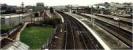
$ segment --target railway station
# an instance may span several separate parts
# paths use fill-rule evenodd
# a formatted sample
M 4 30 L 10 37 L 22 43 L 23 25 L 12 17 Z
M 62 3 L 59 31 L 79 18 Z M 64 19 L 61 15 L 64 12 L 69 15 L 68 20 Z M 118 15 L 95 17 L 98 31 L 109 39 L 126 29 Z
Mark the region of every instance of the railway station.
M 97 1 L 86 0 L 82 1 L 76 0 L 77 1 L 69 0 L 67 1 L 63 0 L 59 1 L 59 0 L 52 1 L 44 0 L 35 1 L 31 0 L 25 1 L 27 0 L 19 1 L 17 2 L 19 3 L 13 2 L 17 0 L 8 1 L 6 0 L 1 2 L 0 3 L 0 19 L 1 21 L 0 28 L 1 33 L 0 34 L 0 50 L 59 50 L 70 50 L 87 50 L 132 50 L 133 44 L 133 29 L 132 31 L 133 25 L 133 2 L 132 0 L 126 1 L 127 0 L 117 1 L 118 0 L 114 1 L 112 0 L 110 1 Z

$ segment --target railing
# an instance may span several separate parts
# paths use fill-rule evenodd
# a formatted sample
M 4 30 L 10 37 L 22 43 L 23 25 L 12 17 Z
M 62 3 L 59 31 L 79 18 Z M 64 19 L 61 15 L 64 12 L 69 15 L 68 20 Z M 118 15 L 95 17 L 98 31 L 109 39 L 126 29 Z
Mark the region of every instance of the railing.
M 53 32 L 54 33 L 50 33 L 52 34 L 50 38 L 47 40 L 47 44 L 44 44 L 42 47 L 42 49 L 49 49 L 51 45 L 53 38 L 54 40 L 54 35 L 56 34 L 57 26 L 56 27 Z

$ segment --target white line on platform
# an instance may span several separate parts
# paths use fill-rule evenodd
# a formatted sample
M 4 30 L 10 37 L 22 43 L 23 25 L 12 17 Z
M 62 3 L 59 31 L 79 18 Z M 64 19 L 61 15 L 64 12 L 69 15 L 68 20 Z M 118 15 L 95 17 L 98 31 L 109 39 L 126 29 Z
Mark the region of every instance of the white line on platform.
M 56 12 L 58 16 L 59 14 L 59 18 L 60 16 L 63 24 L 64 22 L 64 18 L 61 16 L 63 15 L 61 15 L 57 12 Z

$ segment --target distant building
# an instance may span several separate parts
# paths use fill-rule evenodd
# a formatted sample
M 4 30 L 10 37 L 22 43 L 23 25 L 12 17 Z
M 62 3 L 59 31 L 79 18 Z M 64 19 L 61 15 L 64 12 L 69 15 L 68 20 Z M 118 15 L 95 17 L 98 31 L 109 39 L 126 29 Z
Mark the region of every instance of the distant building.
M 40 3 L 36 3 L 36 6 L 39 6 L 44 7 L 44 3 L 38 2 Z
M 89 9 L 90 11 L 89 7 L 85 6 L 80 6 L 78 7 L 74 7 L 72 8 L 72 12 L 76 13 L 76 12 L 80 13 L 84 13 L 87 12 L 85 13 L 90 12 Z
M 1 9 L 0 7 L 1 10 L 0 13 L 6 13 L 4 14 L 12 13 L 16 13 L 16 8 L 18 7 L 14 6 L 13 6 L 5 4 L 0 4 Z
M 3 14 L 4 14 L 17 13 L 22 13 L 22 7 L 15 6 L 4 4 L 0 4 L 0 11 L 1 9 L 0 13 Z M 23 8 L 23 12 L 27 12 L 27 10 L 24 6 Z
M 76 6 L 68 5 L 64 7 L 66 8 L 62 11 L 65 11 L 75 13 L 90 13 L 90 9 L 89 6 Z
M 95 6 L 101 6 L 106 7 L 104 8 L 110 10 L 111 14 L 114 15 L 129 16 L 131 12 L 130 10 L 133 9 L 133 3 L 116 3 L 113 2 L 109 3 L 105 3 L 95 4 Z
M 16 26 L 17 25 L 24 22 L 24 18 L 30 15 L 31 14 L 2 14 L 4 15 L 0 15 L 0 20 L 2 21 L 1 24 L 8 25 Z

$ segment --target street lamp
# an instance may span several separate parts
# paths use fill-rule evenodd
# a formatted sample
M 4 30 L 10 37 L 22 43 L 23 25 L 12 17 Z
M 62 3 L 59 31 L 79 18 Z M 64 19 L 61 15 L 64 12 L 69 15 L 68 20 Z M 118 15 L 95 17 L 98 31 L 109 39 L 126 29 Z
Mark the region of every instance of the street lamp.
M 93 14 L 93 11 L 92 13 L 93 9 L 93 5 L 91 8 L 91 14 Z
M 31 14 L 31 24 L 32 22 L 32 15 L 33 9 L 29 9 Z
M 23 16 L 24 15 L 23 12 L 24 12 L 24 2 L 21 3 L 21 12 L 22 12 L 22 14 L 19 14 L 19 25 L 21 23 L 21 20 L 23 21 L 23 17 L 25 17 Z M 21 19 L 20 19 L 21 18 Z

